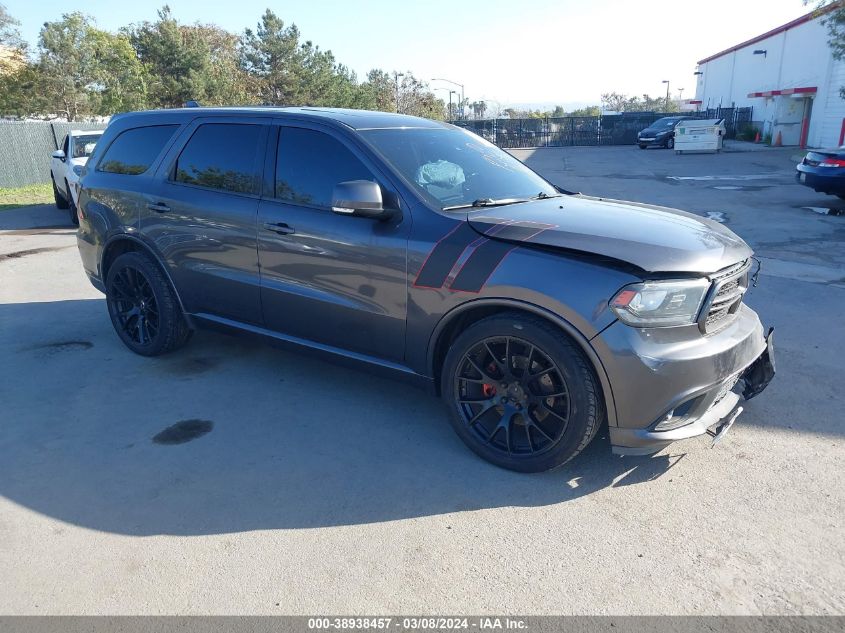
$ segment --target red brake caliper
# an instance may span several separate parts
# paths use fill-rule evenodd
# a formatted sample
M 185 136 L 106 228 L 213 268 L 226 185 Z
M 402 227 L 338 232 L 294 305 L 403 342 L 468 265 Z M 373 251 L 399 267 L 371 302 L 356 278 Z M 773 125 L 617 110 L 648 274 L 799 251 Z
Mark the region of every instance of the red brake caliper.
M 485 397 L 489 398 L 494 396 L 496 393 L 496 389 L 494 385 L 485 383 L 482 386 L 482 390 Z

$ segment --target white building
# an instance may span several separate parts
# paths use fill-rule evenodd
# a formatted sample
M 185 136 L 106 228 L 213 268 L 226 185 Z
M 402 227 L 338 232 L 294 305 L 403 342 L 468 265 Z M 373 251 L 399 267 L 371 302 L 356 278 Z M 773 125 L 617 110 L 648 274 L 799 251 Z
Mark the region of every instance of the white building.
M 697 72 L 696 99 L 690 102 L 702 108 L 727 107 L 753 107 L 752 119 L 759 127 L 763 136 L 770 134 L 774 143 L 780 137 L 783 145 L 822 147 L 840 146 L 845 140 L 845 101 L 839 96 L 840 88 L 845 86 L 845 61 L 834 60 L 828 42 L 827 28 L 822 23 L 823 15 L 811 12 L 791 22 L 699 61 Z

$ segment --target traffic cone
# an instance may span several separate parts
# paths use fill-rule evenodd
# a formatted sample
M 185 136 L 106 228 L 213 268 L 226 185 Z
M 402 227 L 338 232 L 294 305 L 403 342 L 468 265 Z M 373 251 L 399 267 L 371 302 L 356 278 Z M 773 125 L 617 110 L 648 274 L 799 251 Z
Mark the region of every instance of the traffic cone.
M 754 143 L 760 143 L 761 137 L 759 130 L 756 133 L 754 141 Z
M 779 130 L 776 136 L 775 141 L 773 146 L 776 147 L 781 147 L 782 145 L 782 134 Z

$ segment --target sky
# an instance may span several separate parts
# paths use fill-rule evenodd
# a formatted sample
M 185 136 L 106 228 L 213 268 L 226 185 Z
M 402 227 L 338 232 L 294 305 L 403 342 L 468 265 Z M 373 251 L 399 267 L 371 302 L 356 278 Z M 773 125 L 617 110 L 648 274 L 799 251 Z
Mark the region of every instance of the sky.
M 709 0 L 704 4 L 657 0 L 535 0 L 523 3 L 493 0 L 425 0 L 359 0 L 355 1 L 287 0 L 281 4 L 263 0 L 210 1 L 206 0 L 167 0 L 175 17 L 184 22 L 211 22 L 236 33 L 255 26 L 267 6 L 288 23 L 296 23 L 303 37 L 334 53 L 336 58 L 363 77 L 370 68 L 411 72 L 434 87 L 450 88 L 449 84 L 430 80 L 442 77 L 464 85 L 468 100 L 484 99 L 503 105 L 563 105 L 568 108 L 599 103 L 602 92 L 664 96 L 668 79 L 673 93 L 684 87 L 684 99 L 693 97 L 695 62 L 809 12 L 801 0 Z M 125 0 L 0 0 L 21 24 L 21 35 L 35 46 L 41 25 L 76 9 L 92 15 L 100 28 L 114 30 L 129 23 L 156 19 L 156 9 L 166 2 L 129 2 Z M 443 89 L 436 93 L 447 100 L 449 93 Z

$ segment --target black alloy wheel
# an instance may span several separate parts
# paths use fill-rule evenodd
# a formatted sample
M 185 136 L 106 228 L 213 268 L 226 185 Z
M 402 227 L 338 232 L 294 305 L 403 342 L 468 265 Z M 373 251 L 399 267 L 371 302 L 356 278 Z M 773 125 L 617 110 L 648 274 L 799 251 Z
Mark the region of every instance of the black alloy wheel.
M 125 266 L 115 273 L 109 289 L 113 307 L 119 326 L 124 335 L 134 343 L 140 346 L 147 346 L 151 345 L 160 332 L 160 317 L 157 302 L 150 283 L 140 270 L 129 266 Z
M 454 391 L 458 407 L 465 423 L 481 442 L 507 455 L 529 455 L 547 450 L 561 438 L 569 422 L 570 412 L 569 391 L 561 370 L 548 355 L 528 341 L 513 336 L 488 337 L 468 350 L 459 364 Z
M 447 404 L 453 428 L 469 448 L 486 460 L 501 467 L 522 472 L 541 472 L 559 467 L 574 457 L 589 444 L 605 419 L 602 392 L 591 364 L 577 343 L 558 327 L 546 320 L 519 312 L 507 312 L 485 318 L 469 326 L 450 343 L 440 374 L 440 391 Z
M 126 346 L 136 353 L 147 356 L 156 356 L 176 349 L 186 343 L 192 334 L 174 291 L 162 270 L 149 254 L 142 252 L 128 252 L 116 258 L 109 268 L 106 278 L 107 307 L 115 330 Z

